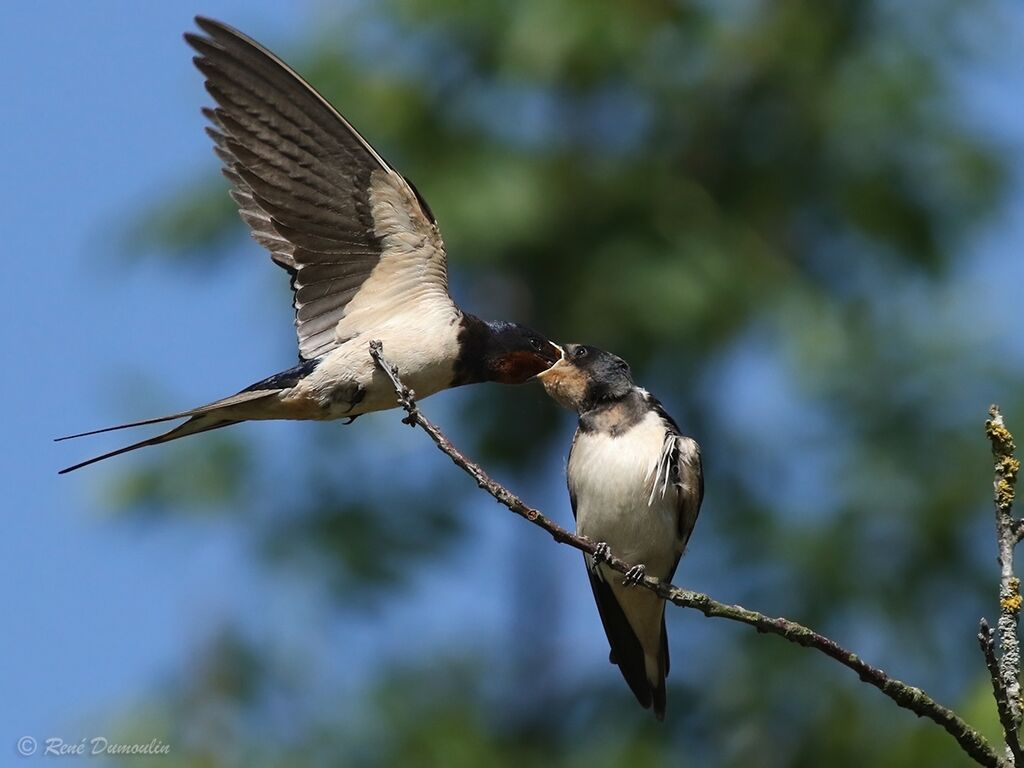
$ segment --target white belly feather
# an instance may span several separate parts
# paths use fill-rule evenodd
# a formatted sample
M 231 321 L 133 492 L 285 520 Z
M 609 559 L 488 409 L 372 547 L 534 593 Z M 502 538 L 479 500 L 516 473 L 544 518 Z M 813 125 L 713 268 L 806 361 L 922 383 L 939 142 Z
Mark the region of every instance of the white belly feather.
M 649 575 L 667 581 L 685 545 L 679 534 L 679 490 L 670 482 L 666 482 L 668 441 L 672 440 L 657 413 L 649 412 L 639 424 L 616 437 L 600 432 L 578 434 L 569 460 L 568 473 L 570 488 L 576 498 L 577 531 L 595 541 L 607 543 L 614 555 L 633 565 L 644 564 Z M 649 681 L 656 686 L 662 675 L 659 659 L 664 601 L 644 588 L 623 585 L 621 575 L 602 563 L 597 569 L 615 596 L 643 649 L 645 668 Z M 594 568 L 593 559 L 587 556 L 588 567 Z
M 650 412 L 638 425 L 615 438 L 605 433 L 581 433 L 577 436 L 569 461 L 568 471 L 570 486 L 576 498 L 577 531 L 593 540 L 607 542 L 615 555 L 630 563 L 646 565 L 649 575 L 667 579 L 680 553 L 678 490 L 670 483 L 665 484 L 664 471 L 658 471 L 665 451 L 666 429 L 656 413 Z
M 393 385 L 370 357 L 369 342 L 375 339 L 382 341 L 384 358 L 398 367 L 402 382 L 416 391 L 417 398 L 427 397 L 449 386 L 453 375 L 453 365 L 459 353 L 458 338 L 460 315 L 454 307 L 439 304 L 415 308 L 420 311 L 392 317 L 369 333 L 362 333 L 331 351 L 304 382 L 308 392 L 325 404 L 328 414 L 324 418 L 338 418 L 396 407 L 396 395 Z M 344 392 L 346 386 L 362 387 L 361 399 L 353 406 L 332 393 Z

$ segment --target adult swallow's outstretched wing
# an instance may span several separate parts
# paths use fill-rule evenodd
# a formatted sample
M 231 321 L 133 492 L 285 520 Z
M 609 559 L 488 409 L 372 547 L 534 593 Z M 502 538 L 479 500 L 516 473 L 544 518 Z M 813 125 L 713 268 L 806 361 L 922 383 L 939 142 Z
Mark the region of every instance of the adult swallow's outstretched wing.
M 485 322 L 457 308 L 448 294 L 446 256 L 438 225 L 422 196 L 331 105 L 282 60 L 251 39 L 221 22 L 199 17 L 196 22 L 205 35 L 187 33 L 185 39 L 198 53 L 194 60 L 217 107 L 203 111 L 212 125 L 208 129 L 242 216 L 256 240 L 270 251 L 272 260 L 291 274 L 300 365 L 262 380 L 233 395 L 183 412 L 68 436 L 76 437 L 184 418 L 188 420 L 168 432 L 68 467 L 62 473 L 135 449 L 253 419 L 335 419 L 395 406 L 389 382 L 374 368 L 367 346 L 369 339 L 383 340 L 389 359 L 400 367 L 404 378 L 422 397 L 451 386 L 482 381 L 522 383 L 559 358 L 560 350 L 534 331 L 513 323 Z

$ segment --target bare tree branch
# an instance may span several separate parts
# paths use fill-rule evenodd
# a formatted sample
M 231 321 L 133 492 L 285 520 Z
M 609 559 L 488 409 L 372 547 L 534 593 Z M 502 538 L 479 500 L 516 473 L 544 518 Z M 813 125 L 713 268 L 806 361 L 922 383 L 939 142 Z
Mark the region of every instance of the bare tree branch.
M 1022 719 L 1020 668 L 1019 618 L 1022 602 L 1019 579 L 1014 572 L 1014 551 L 1023 534 L 1021 521 L 1014 520 L 1012 514 L 1016 479 L 1021 465 L 1014 455 L 1015 446 L 1012 435 L 1005 425 L 998 406 L 991 405 L 985 431 L 991 443 L 994 462 L 994 499 L 996 531 L 1000 569 L 1000 614 L 997 625 L 1000 651 L 996 670 L 988 663 L 1005 738 L 1009 757 L 1013 765 L 1024 767 L 1024 757 L 1021 753 L 1018 735 Z M 990 637 L 985 659 L 995 658 L 993 643 Z
M 953 711 L 941 705 L 922 690 L 891 677 L 882 670 L 869 664 L 831 639 L 795 622 L 779 617 L 774 618 L 740 606 L 721 603 L 705 594 L 691 591 L 645 576 L 639 583 L 677 606 L 694 609 L 708 617 L 728 619 L 753 626 L 758 632 L 773 634 L 802 646 L 815 649 L 857 673 L 861 680 L 875 687 L 898 705 L 938 724 L 954 738 L 964 752 L 980 765 L 995 768 L 1005 768 L 1009 764 L 1001 758 L 983 736 Z M 545 530 L 557 541 L 598 557 L 595 542 L 566 530 L 523 501 L 488 475 L 482 468 L 459 451 L 443 433 L 420 412 L 413 391 L 402 383 L 398 370 L 385 359 L 381 342 L 370 341 L 370 354 L 376 363 L 388 376 L 395 388 L 399 405 L 408 413 L 403 422 L 422 428 L 449 458 L 472 477 L 480 487 L 513 512 Z M 625 574 L 632 566 L 611 553 L 603 559 L 615 571 Z
M 1014 723 L 1009 700 L 1003 683 L 995 650 L 995 632 L 983 617 L 980 621 L 978 639 L 990 675 L 993 688 L 993 694 L 997 707 L 1000 722 L 1002 726 L 1011 764 L 1016 766 L 1024 765 L 1024 756 L 1022 752 L 1017 729 Z

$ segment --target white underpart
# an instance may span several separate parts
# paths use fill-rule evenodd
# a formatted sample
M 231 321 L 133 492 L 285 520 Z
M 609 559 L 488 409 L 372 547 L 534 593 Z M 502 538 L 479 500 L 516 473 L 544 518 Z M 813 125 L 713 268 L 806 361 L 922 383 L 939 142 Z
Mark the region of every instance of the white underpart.
M 568 471 L 569 485 L 577 500 L 577 531 L 595 541 L 607 543 L 615 555 L 628 563 L 645 565 L 648 575 L 661 579 L 668 578 L 685 544 L 679 533 L 679 490 L 668 482 L 670 468 L 665 465 L 676 437 L 669 436 L 660 416 L 650 411 L 642 421 L 617 438 L 602 432 L 578 433 L 569 460 Z M 644 649 L 648 677 L 655 685 L 661 675 L 657 667 L 664 602 L 649 590 L 623 586 L 621 575 L 602 564 L 598 573 L 610 586 Z
M 453 364 L 458 354 L 459 314 L 427 308 L 423 312 L 399 315 L 369 331 L 362 333 L 327 353 L 322 363 L 299 385 L 323 403 L 327 409 L 324 418 L 341 418 L 394 407 L 396 395 L 392 384 L 370 357 L 368 343 L 374 339 L 382 341 L 385 358 L 398 367 L 403 383 L 415 390 L 418 398 L 426 397 L 450 386 L 453 373 Z M 344 401 L 332 400 L 332 392 L 347 385 L 357 385 L 363 388 L 362 399 L 352 408 Z

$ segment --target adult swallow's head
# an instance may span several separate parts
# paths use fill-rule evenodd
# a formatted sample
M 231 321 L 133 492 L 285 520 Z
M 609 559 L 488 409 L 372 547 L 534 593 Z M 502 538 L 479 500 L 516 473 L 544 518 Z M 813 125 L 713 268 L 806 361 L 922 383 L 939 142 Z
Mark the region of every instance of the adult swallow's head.
M 578 344 L 565 344 L 562 357 L 555 365 L 538 374 L 538 378 L 543 384 L 548 394 L 563 406 L 578 412 L 584 411 L 603 401 L 615 400 L 628 394 L 633 386 L 630 367 L 624 360 L 608 352 L 589 346 Z
M 562 349 L 540 334 L 521 324 L 505 322 L 486 323 L 490 331 L 484 352 L 484 362 L 489 380 L 507 384 L 522 384 L 549 368 L 562 357 Z

